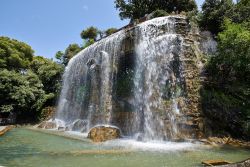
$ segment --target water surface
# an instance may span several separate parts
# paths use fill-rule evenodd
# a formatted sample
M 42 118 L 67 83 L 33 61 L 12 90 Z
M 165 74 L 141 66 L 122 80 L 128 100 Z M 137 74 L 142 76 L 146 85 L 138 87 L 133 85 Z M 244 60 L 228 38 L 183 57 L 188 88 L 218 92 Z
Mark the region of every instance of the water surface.
M 28 167 L 73 167 L 77 166 L 82 167 L 176 167 L 201 166 L 201 161 L 211 159 L 224 159 L 230 161 L 239 161 L 250 157 L 250 150 L 230 148 L 205 148 L 201 146 L 185 143 L 145 143 L 128 140 L 123 140 L 113 141 L 102 144 L 94 144 L 86 140 L 77 140 L 49 134 L 34 131 L 22 128 L 16 128 L 6 134 L 0 138 L 0 166 L 19 167 L 23 166 Z

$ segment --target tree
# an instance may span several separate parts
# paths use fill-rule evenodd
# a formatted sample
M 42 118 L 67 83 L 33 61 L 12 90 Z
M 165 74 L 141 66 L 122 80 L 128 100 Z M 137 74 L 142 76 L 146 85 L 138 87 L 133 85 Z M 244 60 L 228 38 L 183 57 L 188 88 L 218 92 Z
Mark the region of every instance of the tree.
M 57 62 L 62 63 L 63 61 L 63 57 L 64 53 L 62 51 L 58 51 L 55 56 L 55 58 L 59 61 Z
M 108 36 L 118 31 L 117 30 L 116 28 L 110 28 L 106 30 L 105 33 L 107 36 Z
M 94 39 L 90 39 L 86 41 L 85 40 L 84 46 L 81 48 L 84 49 L 93 44 L 94 43 L 95 43 Z
M 33 54 L 34 52 L 30 46 L 22 42 L 6 37 L 0 37 L 0 68 L 5 68 L 11 70 L 19 70 L 28 68 L 29 65 L 32 60 Z
M 249 68 L 250 60 L 250 31 L 248 27 L 244 27 L 244 24 L 239 24 L 233 23 L 229 20 L 225 20 L 224 27 L 225 30 L 218 34 L 218 55 L 212 58 L 212 66 L 210 69 L 217 73 L 219 77 L 218 78 L 221 82 L 225 82 L 230 83 L 236 81 L 246 81 L 250 83 L 250 66 Z
M 121 19 L 125 19 L 128 18 L 132 20 L 138 19 L 143 17 L 147 14 L 149 14 L 156 10 L 164 10 L 169 13 L 173 12 L 177 12 L 197 10 L 197 8 L 196 4 L 194 0 L 115 0 L 115 6 L 120 12 L 119 14 Z
M 44 90 L 46 94 L 52 94 L 50 95 L 54 97 L 51 100 L 49 105 L 51 105 L 55 104 L 57 98 L 60 92 L 61 84 L 61 76 L 63 72 L 63 66 L 56 63 L 51 60 L 45 58 L 40 56 L 35 56 L 37 57 L 34 57 L 32 62 L 30 66 L 31 66 L 32 71 L 38 76 L 43 85 L 43 90 Z
M 250 24 L 244 24 L 246 20 L 241 24 L 234 23 L 227 19 L 224 24 L 223 28 L 224 30 L 218 34 L 218 53 L 210 58 L 207 65 L 208 81 L 205 83 L 202 95 L 203 111 L 207 119 L 213 122 L 210 126 L 221 134 L 225 132 L 230 134 L 234 137 L 249 139 L 250 135 L 250 128 L 249 124 L 250 112 L 249 107 L 250 109 L 250 65 L 250 32 L 249 27 L 244 26 Z
M 27 72 L 23 73 L 13 71 L 9 71 L 5 69 L 0 71 L 0 108 L 2 112 L 5 109 L 7 109 L 7 112 L 14 112 L 20 115 L 24 115 L 26 114 L 30 116 L 34 116 L 31 119 L 35 118 L 35 115 L 39 114 L 39 112 L 45 103 L 50 97 L 50 94 L 46 95 L 43 89 L 43 85 L 39 79 L 32 71 L 28 70 Z
M 223 30 L 222 27 L 224 19 L 228 17 L 233 9 L 233 4 L 232 0 L 205 0 L 205 1 L 202 6 L 202 10 L 201 17 L 199 22 L 200 26 L 203 30 L 207 30 L 211 32 L 216 35 Z
M 237 23 L 248 22 L 249 24 L 250 20 L 250 1 L 248 0 L 241 0 L 234 6 L 234 10 L 230 13 L 230 18 L 231 18 L 233 22 Z M 250 25 L 248 26 L 249 28 L 250 26 Z
M 57 60 L 58 58 L 59 62 L 65 66 L 67 66 L 67 65 L 71 58 L 75 56 L 76 54 L 82 50 L 82 49 L 79 45 L 74 43 L 75 44 L 71 44 L 66 48 L 65 52 L 59 51 L 57 52 L 55 56 Z
M 32 48 L 28 45 L 22 42 L 6 37 L 0 37 L 0 112 L 10 112 L 18 114 L 18 121 L 22 120 L 26 120 L 33 121 L 37 119 L 43 107 L 45 107 L 48 105 L 55 105 L 56 97 L 59 91 L 60 87 L 61 74 L 64 68 L 53 61 L 39 56 L 35 57 L 34 56 Z M 71 52 L 70 48 L 68 52 Z
M 80 35 L 81 35 L 81 38 L 85 40 L 94 39 L 96 41 L 98 34 L 99 30 L 96 28 L 92 26 L 88 28 L 87 29 L 82 31 Z

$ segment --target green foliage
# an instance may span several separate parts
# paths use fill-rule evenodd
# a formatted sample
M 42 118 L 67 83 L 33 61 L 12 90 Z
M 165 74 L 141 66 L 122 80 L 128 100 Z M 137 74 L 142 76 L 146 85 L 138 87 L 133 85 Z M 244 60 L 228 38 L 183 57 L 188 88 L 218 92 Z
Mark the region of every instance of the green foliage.
M 8 106 L 12 108 L 9 110 L 11 110 L 15 112 L 30 112 L 34 111 L 36 112 L 40 110 L 45 102 L 49 97 L 47 96 L 46 95 L 43 89 L 43 85 L 37 76 L 31 71 L 23 72 L 23 74 L 13 71 L 3 70 L 1 71 L 0 72 L 0 100 L 1 108 Z
M 211 74 L 214 73 L 218 75 L 218 80 L 220 83 L 229 82 L 233 82 L 239 80 L 245 81 L 250 83 L 250 65 L 249 67 L 250 61 L 250 31 L 245 27 L 241 24 L 237 24 L 233 23 L 226 19 L 224 27 L 226 29 L 218 35 L 219 40 L 218 41 L 218 55 L 211 59 L 209 68 L 211 72 Z
M 248 22 L 244 21 L 240 24 L 234 23 L 226 19 L 223 28 L 225 30 L 218 34 L 218 53 L 215 55 L 208 61 L 207 68 L 209 83 L 205 84 L 202 96 L 203 110 L 208 119 L 213 120 L 211 125 L 214 129 L 226 132 L 235 137 L 250 137 L 248 132 L 250 127 L 246 126 L 250 123 L 249 117 L 250 118 L 250 79 L 250 32 L 249 27 L 246 27 Z M 213 127 L 213 123 L 217 125 L 217 127 Z
M 60 64 L 63 60 L 63 56 L 64 54 L 62 51 L 58 51 L 55 56 L 56 59 L 60 61 L 59 62 Z
M 0 95 L 0 112 L 13 112 L 17 113 L 18 121 L 32 121 L 37 120 L 42 108 L 49 104 L 50 105 L 55 105 L 56 98 L 60 88 L 60 80 L 63 67 L 59 65 L 51 60 L 41 57 L 34 57 L 32 48 L 24 43 L 16 40 L 5 37 L 0 37 Z
M 61 81 L 61 76 L 63 72 L 63 66 L 56 63 L 48 59 L 38 56 L 36 57 L 34 57 L 32 62 L 31 64 L 31 68 L 34 73 L 37 74 L 37 75 L 41 81 L 44 87 L 43 88 L 43 89 L 47 95 L 48 94 L 50 93 L 54 97 L 51 105 L 53 105 L 53 101 L 55 104 L 56 98 L 57 98 L 60 91 Z
M 71 44 L 66 48 L 65 52 L 59 51 L 57 52 L 55 56 L 57 60 L 58 58 L 59 62 L 60 63 L 64 65 L 64 66 L 68 66 L 67 65 L 71 58 L 75 56 L 76 54 L 82 50 L 82 48 L 77 44 Z
M 153 14 L 153 18 L 165 16 L 169 15 L 168 14 L 165 10 L 158 10 L 158 9 L 154 11 Z
M 173 12 L 173 11 L 177 12 L 197 10 L 197 8 L 196 4 L 194 0 L 177 0 L 179 1 L 173 0 L 115 0 L 115 4 L 116 8 L 121 12 L 119 14 L 121 19 L 125 19 L 128 18 L 132 20 L 138 19 L 145 16 L 147 14 L 149 14 L 156 10 L 163 10 L 169 13 Z
M 232 0 L 205 0 L 205 1 L 202 6 L 202 12 L 200 16 L 200 23 L 199 21 L 200 26 L 203 30 L 207 30 L 212 32 L 213 34 L 217 34 L 223 30 L 221 26 L 223 25 L 223 22 L 225 18 L 230 15 L 233 9 L 233 4 Z
M 99 30 L 96 28 L 92 26 L 88 28 L 87 29 L 82 31 L 80 35 L 81 35 L 81 38 L 86 40 L 90 39 L 94 39 L 96 41 L 98 34 Z
M 32 60 L 33 54 L 34 52 L 30 46 L 22 42 L 6 37 L 0 37 L 0 68 L 6 68 L 10 70 L 21 70 L 27 68 Z
M 116 32 L 118 30 L 115 28 L 110 28 L 106 30 L 105 33 L 107 36 L 108 36 Z
M 94 39 L 90 39 L 86 41 L 85 42 L 85 43 L 83 47 L 83 49 L 84 49 L 93 44 L 94 43 L 95 43 Z
M 249 23 L 250 21 L 250 1 L 248 0 L 240 0 L 239 3 L 237 3 L 234 7 L 233 11 L 230 14 L 229 18 L 231 18 L 233 22 L 238 23 L 248 22 Z M 249 24 L 248 26 L 250 28 Z
M 246 139 L 250 137 L 250 135 L 248 132 L 249 128 L 245 125 L 249 124 L 249 120 L 248 117 L 250 116 L 250 112 L 249 107 L 250 107 L 250 103 L 246 103 L 242 100 L 237 97 L 231 92 L 226 92 L 225 90 L 221 89 L 215 89 L 211 87 L 206 87 L 206 89 L 202 89 L 202 93 L 203 111 L 205 115 L 207 122 L 212 129 L 213 133 L 213 135 L 219 135 L 221 136 L 226 135 L 230 135 L 233 137 Z
M 69 60 L 73 57 L 79 52 L 81 51 L 81 47 L 77 44 L 71 44 L 66 48 L 64 56 L 64 61 L 63 59 L 64 64 L 67 64 Z
M 10 105 L 1 105 L 0 107 L 0 111 L 3 112 L 12 112 L 13 110 L 14 109 L 12 104 L 8 104 Z

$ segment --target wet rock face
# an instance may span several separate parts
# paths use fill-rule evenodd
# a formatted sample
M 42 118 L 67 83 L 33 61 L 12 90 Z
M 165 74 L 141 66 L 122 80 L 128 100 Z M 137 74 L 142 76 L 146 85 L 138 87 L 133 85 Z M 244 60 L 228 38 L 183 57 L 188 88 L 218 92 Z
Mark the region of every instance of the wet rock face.
M 45 121 L 41 122 L 38 126 L 38 128 L 49 129 L 55 129 L 57 126 L 55 122 L 52 122 Z
M 88 134 L 88 138 L 92 140 L 94 142 L 104 142 L 104 141 L 116 139 L 121 137 L 121 133 L 119 129 L 119 128 L 111 126 L 100 125 L 100 126 L 93 127 L 89 132 Z
M 73 124 L 72 129 L 74 131 L 86 132 L 88 123 L 86 120 L 81 120 L 80 119 L 76 120 Z

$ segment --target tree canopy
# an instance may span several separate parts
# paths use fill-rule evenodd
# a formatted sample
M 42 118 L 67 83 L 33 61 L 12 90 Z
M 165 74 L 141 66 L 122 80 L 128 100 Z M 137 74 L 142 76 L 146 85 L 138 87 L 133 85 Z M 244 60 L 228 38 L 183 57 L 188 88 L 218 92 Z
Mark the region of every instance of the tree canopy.
M 82 50 L 82 46 L 81 48 L 78 44 L 74 43 L 75 44 L 70 44 L 66 49 L 64 52 L 60 51 L 57 52 L 55 56 L 57 60 L 58 58 L 59 62 L 66 66 L 70 60 L 72 58 L 79 52 Z
M 169 13 L 173 12 L 177 12 L 188 11 L 197 10 L 197 6 L 194 0 L 145 0 L 115 0 L 115 6 L 120 12 L 119 14 L 121 19 L 126 19 L 128 18 L 132 20 L 141 18 L 145 16 L 147 14 L 149 14 L 156 10 L 164 10 Z
M 222 27 L 224 19 L 228 17 L 233 9 L 233 4 L 232 0 L 205 0 L 205 1 L 202 6 L 202 12 L 200 20 L 200 26 L 202 29 L 211 31 L 213 34 L 217 34 L 221 31 L 223 30 Z
M 60 91 L 61 85 L 61 76 L 63 72 L 64 69 L 63 66 L 56 63 L 51 60 L 45 58 L 40 56 L 35 56 L 37 57 L 34 57 L 32 62 L 31 63 L 31 70 L 36 74 L 43 85 L 43 90 L 44 90 L 46 94 L 50 94 L 54 96 L 52 103 L 57 101 L 56 100 L 56 99 Z
M 18 73 L 14 71 L 9 71 L 5 69 L 0 71 L 0 93 L 1 91 L 0 98 L 0 107 L 2 110 L 8 108 L 10 109 L 7 111 L 20 112 L 30 112 L 34 111 L 36 112 L 41 108 L 43 104 L 46 100 L 45 93 L 43 90 L 43 85 L 39 79 L 32 71 L 28 71 L 24 74 Z
M 95 27 L 92 26 L 88 28 L 87 29 L 82 31 L 80 35 L 82 39 L 88 40 L 89 39 L 94 39 L 96 41 L 98 34 L 99 30 Z
M 20 117 L 24 119 L 28 119 L 31 121 L 38 118 L 40 113 L 43 108 L 49 105 L 54 105 L 60 88 L 60 84 L 61 76 L 63 69 L 62 65 L 57 64 L 51 60 L 38 56 L 34 56 L 32 48 L 28 45 L 24 43 L 17 40 L 4 37 L 0 37 L 0 60 L 1 64 L 0 69 L 0 112 L 11 112 L 15 113 Z
M 232 135 L 233 137 L 248 138 L 250 137 L 250 128 L 249 124 L 250 112 L 250 104 L 249 100 L 250 96 L 250 28 L 250 16 L 249 14 L 250 4 L 248 0 L 240 0 L 237 4 L 233 4 L 231 0 L 218 1 L 220 0 L 206 0 L 203 5 L 202 18 L 203 24 L 201 25 L 203 29 L 212 31 L 217 38 L 216 39 L 218 43 L 217 53 L 209 57 L 206 67 L 208 82 L 205 83 L 203 88 L 202 95 L 203 111 L 207 119 L 210 119 L 215 124 L 210 126 L 218 132 Z
M 117 30 L 117 28 L 108 28 L 105 32 L 106 35 L 108 36 L 116 32 Z
M 0 37 L 0 68 L 6 68 L 10 70 L 19 70 L 27 68 L 32 60 L 33 55 L 34 57 L 34 52 L 30 46 L 22 42 L 6 37 Z

